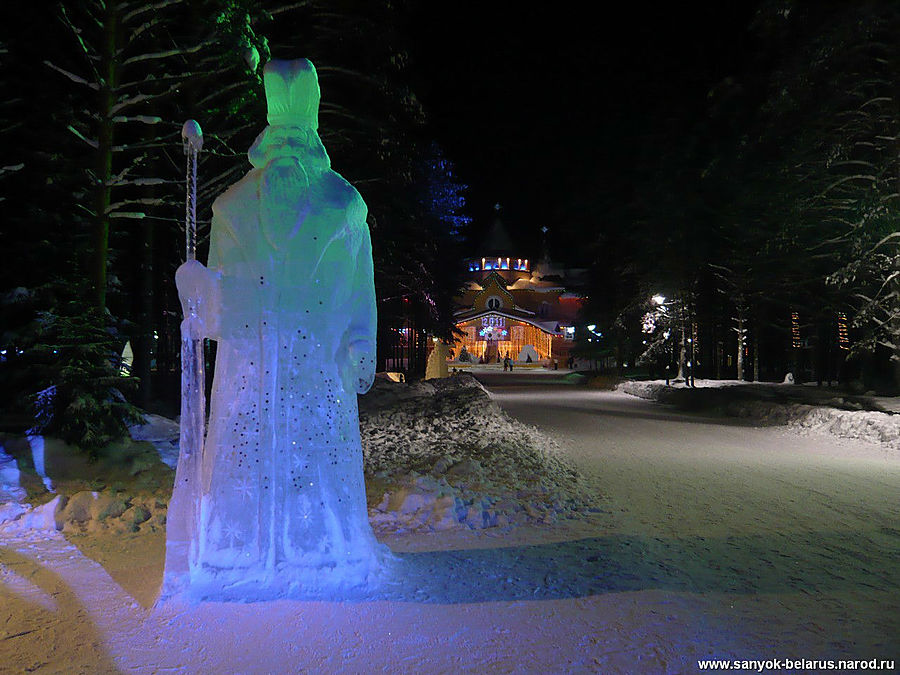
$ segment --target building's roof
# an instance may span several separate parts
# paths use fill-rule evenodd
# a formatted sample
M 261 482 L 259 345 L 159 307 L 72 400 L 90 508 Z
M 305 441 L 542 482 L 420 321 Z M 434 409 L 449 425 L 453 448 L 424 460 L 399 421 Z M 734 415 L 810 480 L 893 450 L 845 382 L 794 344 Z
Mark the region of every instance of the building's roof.
M 533 313 L 517 309 L 501 308 L 503 309 L 493 309 L 479 310 L 467 309 L 459 311 L 454 314 L 454 319 L 456 323 L 473 320 L 488 315 L 498 315 L 515 320 L 530 324 L 548 333 L 555 334 L 560 332 L 559 322 L 555 320 L 550 320 L 536 321 Z
M 514 246 L 511 238 L 499 217 L 497 217 L 487 231 L 477 252 L 478 256 L 498 256 L 505 257 L 513 255 L 519 255 Z
M 528 290 L 538 292 L 565 291 L 564 287 L 556 283 L 535 280 L 533 276 L 532 278 L 520 278 L 506 287 L 510 290 Z

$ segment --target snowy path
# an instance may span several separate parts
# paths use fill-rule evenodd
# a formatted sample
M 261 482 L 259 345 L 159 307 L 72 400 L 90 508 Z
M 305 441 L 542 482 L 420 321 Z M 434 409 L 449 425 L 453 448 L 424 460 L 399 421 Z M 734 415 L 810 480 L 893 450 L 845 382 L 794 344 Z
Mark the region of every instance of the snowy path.
M 608 498 L 612 521 L 607 537 L 621 538 L 642 549 L 642 564 L 635 569 L 642 587 L 661 588 L 694 606 L 706 633 L 691 640 L 710 645 L 710 655 L 744 658 L 899 658 L 900 630 L 900 463 L 882 447 L 825 436 L 803 436 L 779 427 L 755 428 L 745 421 L 703 418 L 622 394 L 548 385 L 526 379 L 484 378 L 502 407 L 512 416 L 554 434 L 580 468 Z

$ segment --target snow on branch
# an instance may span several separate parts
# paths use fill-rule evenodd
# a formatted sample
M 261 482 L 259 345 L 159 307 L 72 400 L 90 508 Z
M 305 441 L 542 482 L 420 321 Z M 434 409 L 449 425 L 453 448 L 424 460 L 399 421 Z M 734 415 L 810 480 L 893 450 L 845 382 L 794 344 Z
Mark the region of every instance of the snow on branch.
M 182 4 L 185 0 L 161 0 L 163 1 L 152 4 L 140 5 L 135 9 L 123 16 L 121 20 L 122 24 L 126 24 L 133 18 L 149 11 L 157 11 L 173 5 Z
M 272 9 L 268 10 L 268 14 L 273 15 L 273 16 L 279 14 L 296 9 L 307 7 L 311 4 L 307 1 L 305 2 L 298 2 Z
M 365 75 L 361 72 L 350 69 L 334 66 L 323 66 L 317 69 L 318 74 L 337 74 L 364 81 L 374 85 L 379 85 L 379 80 L 371 76 Z
M 831 164 L 832 168 L 845 166 L 856 165 L 865 167 L 870 169 L 874 169 L 876 168 L 874 163 L 862 160 L 843 160 Z
M 116 123 L 133 122 L 139 122 L 147 124 L 156 124 L 162 122 L 162 118 L 157 116 L 141 115 L 137 115 L 135 116 L 116 116 L 112 118 L 112 121 Z
M 114 213 L 109 213 L 107 217 L 111 218 L 142 219 L 146 217 L 146 214 L 142 212 L 118 212 Z
M 156 77 L 151 81 L 144 79 L 131 81 L 117 85 L 114 89 L 115 93 L 120 93 L 126 90 L 146 86 L 150 84 L 156 85 L 171 82 L 181 84 L 191 74 L 179 73 L 174 75 L 167 75 Z
M 900 239 L 900 232 L 892 232 L 883 238 L 870 249 L 870 253 L 875 251 L 887 242 L 892 239 Z
M 197 102 L 197 106 L 200 107 L 205 106 L 208 102 L 229 91 L 238 88 L 243 89 L 247 86 L 245 82 L 236 82 L 225 87 L 214 91 L 201 99 Z
M 100 146 L 96 140 L 86 138 L 85 136 L 71 125 L 67 125 L 67 129 L 77 137 L 83 141 L 91 147 L 96 149 Z
M 857 180 L 863 180 L 874 183 L 877 179 L 877 177 L 873 175 L 861 174 L 853 174 L 855 175 L 846 176 L 839 179 L 826 187 L 819 195 L 820 197 L 824 197 L 829 191 L 847 182 Z
M 83 52 L 87 58 L 95 77 L 98 81 L 101 79 L 99 73 L 94 65 L 92 61 L 92 51 L 85 42 L 81 35 L 81 30 L 72 22 L 67 13 L 65 5 L 60 4 L 60 10 L 63 21 L 73 34 L 78 42 Z M 87 15 L 99 25 L 99 23 L 88 11 Z
M 126 59 L 120 64 L 124 67 L 136 63 L 151 60 L 163 59 L 175 56 L 180 56 L 195 53 L 203 49 L 211 44 L 208 40 L 187 48 L 178 48 L 157 52 L 142 54 Z
M 57 66 L 49 61 L 45 60 L 44 64 L 60 73 L 72 81 L 88 87 L 98 92 L 100 88 L 96 82 L 91 82 L 80 76 Z
M 883 97 L 876 97 L 869 100 L 862 104 L 859 108 L 863 108 L 872 104 L 879 103 L 889 103 L 893 101 L 892 97 L 881 96 Z
M 149 186 L 166 184 L 179 183 L 182 181 L 178 180 L 171 180 L 159 178 L 135 178 L 137 179 L 125 180 L 115 180 L 107 182 L 107 186 L 114 187 L 129 185 L 132 186 Z
M 118 202 L 110 205 L 106 210 L 107 214 L 112 215 L 113 210 L 127 205 L 138 204 L 152 206 L 159 206 L 165 204 L 165 200 L 161 198 L 138 198 L 136 199 L 131 199 Z
M 164 91 L 154 94 L 140 94 L 128 97 L 111 107 L 110 112 L 116 113 L 123 109 L 149 100 L 153 100 L 165 96 L 178 90 L 181 83 L 180 81 L 174 84 Z
M 111 150 L 115 153 L 141 150 L 147 148 L 160 147 L 160 144 L 167 145 L 173 143 L 173 134 L 164 134 L 151 138 L 147 138 L 142 140 L 120 145 L 112 146 Z
M 145 22 L 130 32 L 127 39 L 127 45 L 131 45 L 142 33 L 154 27 L 159 24 L 161 20 L 158 16 L 148 21 Z M 117 50 L 117 55 L 122 53 L 123 49 Z

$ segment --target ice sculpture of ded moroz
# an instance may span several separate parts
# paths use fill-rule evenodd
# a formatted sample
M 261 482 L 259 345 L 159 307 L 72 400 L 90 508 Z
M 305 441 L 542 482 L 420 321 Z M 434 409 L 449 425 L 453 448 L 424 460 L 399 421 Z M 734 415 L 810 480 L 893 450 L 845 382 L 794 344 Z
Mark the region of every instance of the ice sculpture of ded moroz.
M 170 508 L 164 598 L 181 593 L 196 599 L 252 600 L 319 593 L 368 583 L 380 570 L 386 549 L 377 542 L 368 524 L 356 395 L 370 389 L 374 376 L 376 315 L 370 235 L 366 223 L 367 208 L 357 191 L 333 170 L 317 131 L 320 90 L 312 62 L 271 60 L 264 69 L 269 124 L 248 151 L 253 169 L 214 202 L 208 266 L 192 261 L 180 267 L 175 277 L 183 305 L 197 307 L 196 333 L 218 341 L 208 432 L 196 474 L 180 470 Z

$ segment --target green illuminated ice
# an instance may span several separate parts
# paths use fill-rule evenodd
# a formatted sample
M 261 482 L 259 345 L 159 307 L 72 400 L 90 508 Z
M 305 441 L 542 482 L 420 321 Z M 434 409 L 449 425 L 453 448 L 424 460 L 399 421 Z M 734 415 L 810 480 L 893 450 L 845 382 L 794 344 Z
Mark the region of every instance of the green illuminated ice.
M 252 170 L 214 202 L 208 266 L 186 262 L 175 275 L 182 303 L 196 305 L 199 319 L 192 331 L 218 341 L 209 426 L 197 475 L 179 475 L 168 518 L 165 594 L 184 592 L 195 598 L 244 600 L 297 596 L 368 583 L 380 567 L 383 553 L 368 524 L 356 395 L 370 389 L 374 375 L 376 315 L 370 235 L 366 223 L 367 208 L 357 191 L 333 170 L 318 134 L 319 85 L 311 61 L 269 61 L 264 72 L 269 124 L 248 151 Z

